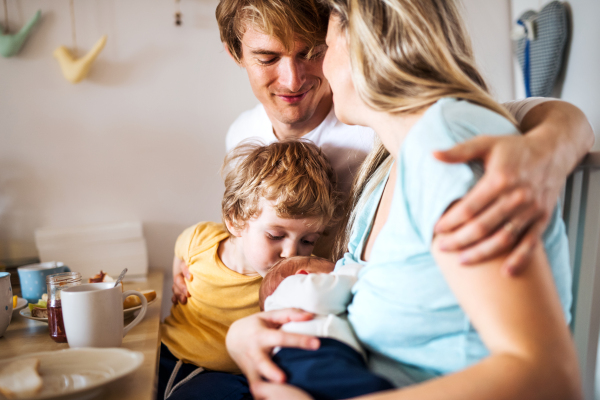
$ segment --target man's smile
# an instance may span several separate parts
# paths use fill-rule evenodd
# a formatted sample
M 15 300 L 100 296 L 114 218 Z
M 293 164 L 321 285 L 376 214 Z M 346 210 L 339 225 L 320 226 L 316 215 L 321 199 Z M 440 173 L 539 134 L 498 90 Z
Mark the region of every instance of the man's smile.
M 300 94 L 295 95 L 289 94 L 275 94 L 275 96 L 284 101 L 291 104 L 297 103 L 304 99 L 310 91 L 310 89 L 305 92 Z

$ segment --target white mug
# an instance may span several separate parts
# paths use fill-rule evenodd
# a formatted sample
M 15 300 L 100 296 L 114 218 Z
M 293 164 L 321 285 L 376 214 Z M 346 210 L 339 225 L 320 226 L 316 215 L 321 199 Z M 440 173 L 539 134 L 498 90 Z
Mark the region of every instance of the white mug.
M 131 290 L 123 293 L 120 286 L 114 287 L 114 282 L 94 283 L 70 287 L 61 291 L 61 299 L 62 313 L 67 340 L 71 348 L 86 347 L 120 347 L 124 336 L 145 317 L 147 306 L 147 299 L 139 292 Z M 142 308 L 138 316 L 124 328 L 123 302 L 128 295 L 135 295 L 139 297 L 142 304 Z

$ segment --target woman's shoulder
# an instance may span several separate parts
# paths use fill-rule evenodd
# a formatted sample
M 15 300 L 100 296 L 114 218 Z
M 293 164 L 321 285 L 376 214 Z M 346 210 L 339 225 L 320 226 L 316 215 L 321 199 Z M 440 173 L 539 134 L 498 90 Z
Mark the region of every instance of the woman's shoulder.
M 446 126 L 448 132 L 456 136 L 457 141 L 465 140 L 481 134 L 492 135 L 498 135 L 517 134 L 518 130 L 510 120 L 494 111 L 480 105 L 464 100 L 452 98 L 440 99 L 436 104 L 439 108 L 439 118 L 441 118 Z
M 403 145 L 403 153 L 410 153 L 414 154 L 424 152 L 429 153 L 433 151 L 449 149 L 455 145 L 471 139 L 479 135 L 501 135 L 518 134 L 517 128 L 507 119 L 498 113 L 476 104 L 453 98 L 443 98 L 434 103 L 423 115 L 407 136 Z

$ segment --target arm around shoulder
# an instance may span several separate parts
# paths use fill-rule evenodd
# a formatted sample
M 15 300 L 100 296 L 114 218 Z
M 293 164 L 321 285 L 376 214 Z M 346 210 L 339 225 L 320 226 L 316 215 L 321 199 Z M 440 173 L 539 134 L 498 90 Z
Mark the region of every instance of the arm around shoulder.
M 590 150 L 594 143 L 594 132 L 586 116 L 579 108 L 568 102 L 557 100 L 548 100 L 536 105 L 525 114 L 520 123 L 522 131 L 529 137 L 537 140 L 542 148 L 547 148 L 550 153 L 555 155 L 556 163 L 562 165 L 566 168 L 565 175 L 572 171 Z

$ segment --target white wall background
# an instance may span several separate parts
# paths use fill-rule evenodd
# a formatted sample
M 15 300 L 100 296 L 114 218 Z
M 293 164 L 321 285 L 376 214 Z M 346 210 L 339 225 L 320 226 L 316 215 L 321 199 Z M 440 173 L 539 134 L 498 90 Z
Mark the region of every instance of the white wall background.
M 514 99 L 511 45 L 509 38 L 511 26 L 510 21 L 510 9 L 508 0 L 462 0 L 465 11 L 465 21 L 470 32 L 474 50 L 478 63 L 479 68 L 490 85 L 491 89 L 497 100 L 502 102 Z

